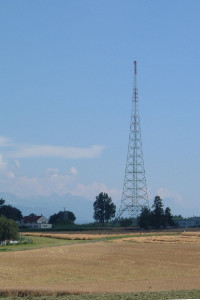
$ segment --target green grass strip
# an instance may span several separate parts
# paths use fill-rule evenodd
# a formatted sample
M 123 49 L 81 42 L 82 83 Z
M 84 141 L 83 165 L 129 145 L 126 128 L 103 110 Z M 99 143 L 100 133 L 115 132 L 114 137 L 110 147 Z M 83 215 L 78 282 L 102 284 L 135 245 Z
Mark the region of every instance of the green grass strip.
M 178 299 L 200 299 L 200 290 L 195 289 L 193 290 L 181 290 L 173 291 L 151 292 L 142 292 L 134 293 L 112 294 L 105 294 L 87 295 L 81 294 L 83 295 L 70 295 L 42 296 L 29 296 L 25 295 L 22 297 L 6 297 L 6 295 L 2 295 L 0 291 L 0 298 L 3 299 L 1 298 L 8 300 L 43 300 L 82 300 L 80 299 L 87 300 L 155 300 Z
M 22 244 L 14 245 L 10 245 L 0 246 L 0 254 L 1 252 L 14 251 L 20 251 L 37 249 L 42 248 L 57 246 L 61 246 L 74 244 L 81 243 L 85 242 L 86 241 L 74 240 L 68 240 L 60 239 L 45 237 L 37 237 L 31 236 L 32 243 Z

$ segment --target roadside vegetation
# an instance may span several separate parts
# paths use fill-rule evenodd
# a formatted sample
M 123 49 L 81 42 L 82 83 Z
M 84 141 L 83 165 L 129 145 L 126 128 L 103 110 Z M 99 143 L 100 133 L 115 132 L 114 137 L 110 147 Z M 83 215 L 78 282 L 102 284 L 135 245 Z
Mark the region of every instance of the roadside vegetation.
M 59 292 L 57 295 L 51 296 L 34 296 L 34 291 L 31 295 L 30 293 L 28 296 L 26 291 L 22 291 L 19 293 L 14 293 L 13 297 L 9 297 L 9 292 L 0 293 L 0 298 L 8 300 L 44 300 L 100 300 L 156 300 L 179 299 L 200 299 L 200 290 L 194 289 L 196 290 L 180 290 L 174 291 L 152 292 L 143 292 L 133 293 L 107 294 L 85 295 L 84 294 L 78 295 L 59 295 Z M 37 295 L 37 291 L 35 294 Z M 17 296 L 20 295 L 21 293 L 21 296 Z

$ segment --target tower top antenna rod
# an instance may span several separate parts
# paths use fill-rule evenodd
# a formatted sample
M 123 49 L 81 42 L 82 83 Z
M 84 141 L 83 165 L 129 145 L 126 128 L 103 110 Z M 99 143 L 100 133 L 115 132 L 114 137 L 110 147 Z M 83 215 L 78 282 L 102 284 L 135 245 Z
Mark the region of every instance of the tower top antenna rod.
M 133 100 L 136 105 L 137 99 L 138 101 L 138 97 L 137 82 L 137 61 L 134 61 L 134 83 L 133 96 L 134 94 Z
M 137 61 L 134 61 L 134 74 L 136 77 L 137 73 Z

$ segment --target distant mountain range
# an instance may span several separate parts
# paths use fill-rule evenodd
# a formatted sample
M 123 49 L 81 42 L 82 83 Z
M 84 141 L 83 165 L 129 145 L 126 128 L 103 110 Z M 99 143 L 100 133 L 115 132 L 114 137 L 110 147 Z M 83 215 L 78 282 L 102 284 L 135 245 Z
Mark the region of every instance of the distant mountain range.
M 89 200 L 82 197 L 76 196 L 69 194 L 59 195 L 55 193 L 49 196 L 34 196 L 25 198 L 21 198 L 9 193 L 0 192 L 0 198 L 4 198 L 6 200 L 6 204 L 9 204 L 21 210 L 23 215 L 28 215 L 32 213 L 39 215 L 43 214 L 47 219 L 51 215 L 65 209 L 71 211 L 75 214 L 76 218 L 76 222 L 74 223 L 81 224 L 95 221 L 93 220 L 93 202 Z M 181 214 L 183 217 L 194 216 L 194 209 L 191 207 L 184 208 L 179 204 L 172 198 L 163 199 L 164 210 L 167 206 L 171 208 L 172 215 L 177 215 Z M 120 203 L 113 200 L 116 205 L 118 210 Z M 149 204 L 151 208 L 154 200 L 150 200 Z
M 85 223 L 94 221 L 93 216 L 93 202 L 84 198 L 76 196 L 70 195 L 72 194 L 59 195 L 55 193 L 49 196 L 43 197 L 45 196 L 34 196 L 25 198 L 21 198 L 9 193 L 4 193 L 0 192 L 0 198 L 2 198 L 7 202 L 4 204 L 9 204 L 21 210 L 23 215 L 29 215 L 30 213 L 34 213 L 39 215 L 43 214 L 47 218 L 51 215 L 65 209 L 66 210 L 71 211 L 75 214 L 76 218 L 76 223 Z

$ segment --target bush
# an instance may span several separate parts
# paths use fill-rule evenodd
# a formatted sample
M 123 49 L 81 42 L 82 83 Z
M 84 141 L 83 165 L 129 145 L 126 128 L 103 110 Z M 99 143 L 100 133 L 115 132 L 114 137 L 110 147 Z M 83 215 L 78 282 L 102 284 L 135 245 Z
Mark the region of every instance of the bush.
M 0 241 L 10 240 L 14 239 L 18 239 L 19 238 L 18 231 L 18 225 L 14 220 L 6 218 L 5 216 L 0 216 Z

